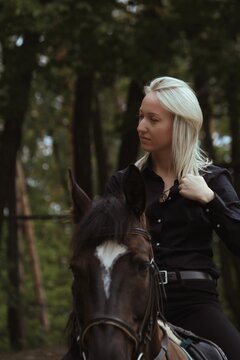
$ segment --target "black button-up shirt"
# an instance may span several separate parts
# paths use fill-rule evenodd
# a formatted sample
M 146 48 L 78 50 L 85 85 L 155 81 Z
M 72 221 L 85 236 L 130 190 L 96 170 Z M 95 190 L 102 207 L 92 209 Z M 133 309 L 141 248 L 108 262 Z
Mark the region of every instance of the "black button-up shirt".
M 159 201 L 160 195 L 164 188 L 164 183 L 161 177 L 152 171 L 150 161 L 146 162 L 141 171 L 146 185 L 147 199 L 146 213 L 149 223 L 149 227 L 152 237 L 152 243 L 156 261 L 160 269 L 169 271 L 186 270 L 200 270 L 207 271 L 217 278 L 218 272 L 212 260 L 212 249 L 213 229 L 233 253 L 240 256 L 240 202 L 232 184 L 231 176 L 228 170 L 212 165 L 209 166 L 205 171 L 201 173 L 209 187 L 214 191 L 215 196 L 213 200 L 207 204 L 203 205 L 199 202 L 190 200 L 185 198 L 179 194 L 177 179 L 170 191 L 167 199 L 164 203 Z M 105 194 L 108 193 L 117 194 L 121 191 L 122 185 L 122 180 L 126 169 L 117 172 L 113 175 L 106 186 Z

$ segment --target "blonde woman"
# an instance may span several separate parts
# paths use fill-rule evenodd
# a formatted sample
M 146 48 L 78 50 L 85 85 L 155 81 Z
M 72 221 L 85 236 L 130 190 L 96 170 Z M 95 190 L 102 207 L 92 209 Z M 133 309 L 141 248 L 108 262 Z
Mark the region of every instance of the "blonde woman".
M 240 202 L 232 184 L 231 177 L 228 170 L 212 165 L 199 146 L 199 133 L 203 120 L 202 112 L 195 94 L 188 84 L 181 80 L 170 77 L 161 77 L 152 81 L 150 85 L 145 87 L 145 95 L 139 110 L 139 123 L 137 129 L 142 149 L 147 153 L 136 163 L 142 173 L 146 187 L 147 197 L 146 215 L 148 219 L 156 261 L 164 279 L 167 296 L 165 315 L 168 321 L 191 331 L 214 342 L 223 349 L 229 360 L 238 360 L 240 349 L 240 334 L 222 312 L 218 299 L 216 286 L 219 273 L 212 259 L 212 236 L 214 230 L 234 254 L 240 256 Z M 110 193 L 117 194 L 121 192 L 121 184 L 126 168 L 113 175 L 107 184 L 105 194 Z

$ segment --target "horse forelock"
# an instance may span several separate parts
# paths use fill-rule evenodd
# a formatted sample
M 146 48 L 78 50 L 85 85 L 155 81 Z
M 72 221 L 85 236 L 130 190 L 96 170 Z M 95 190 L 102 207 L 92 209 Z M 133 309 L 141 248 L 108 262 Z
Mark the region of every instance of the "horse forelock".
M 126 206 L 121 199 L 114 197 L 107 197 L 105 198 L 101 198 L 93 202 L 92 206 L 78 225 L 75 233 L 73 237 L 73 256 L 76 257 L 80 254 L 82 250 L 89 248 L 96 248 L 107 240 L 117 242 L 121 244 L 124 243 L 129 231 L 133 226 L 137 226 L 138 221 L 135 215 Z

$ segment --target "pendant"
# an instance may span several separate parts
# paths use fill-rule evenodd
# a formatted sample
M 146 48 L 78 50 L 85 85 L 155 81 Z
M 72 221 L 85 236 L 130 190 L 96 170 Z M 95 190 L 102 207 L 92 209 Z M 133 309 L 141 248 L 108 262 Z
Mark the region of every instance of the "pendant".
M 163 192 L 160 196 L 160 202 L 165 202 L 167 200 L 168 196 L 168 194 Z

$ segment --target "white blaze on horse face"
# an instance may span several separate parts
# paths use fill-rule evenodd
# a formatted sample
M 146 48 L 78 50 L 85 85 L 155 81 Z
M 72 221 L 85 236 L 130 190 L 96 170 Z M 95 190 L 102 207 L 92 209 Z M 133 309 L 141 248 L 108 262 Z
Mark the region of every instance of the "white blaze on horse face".
M 111 271 L 113 267 L 113 266 L 117 259 L 128 251 L 128 250 L 127 246 L 111 241 L 107 241 L 97 247 L 95 253 L 95 254 L 100 261 L 101 263 L 102 276 L 106 297 L 109 298 L 109 291 L 111 280 Z

